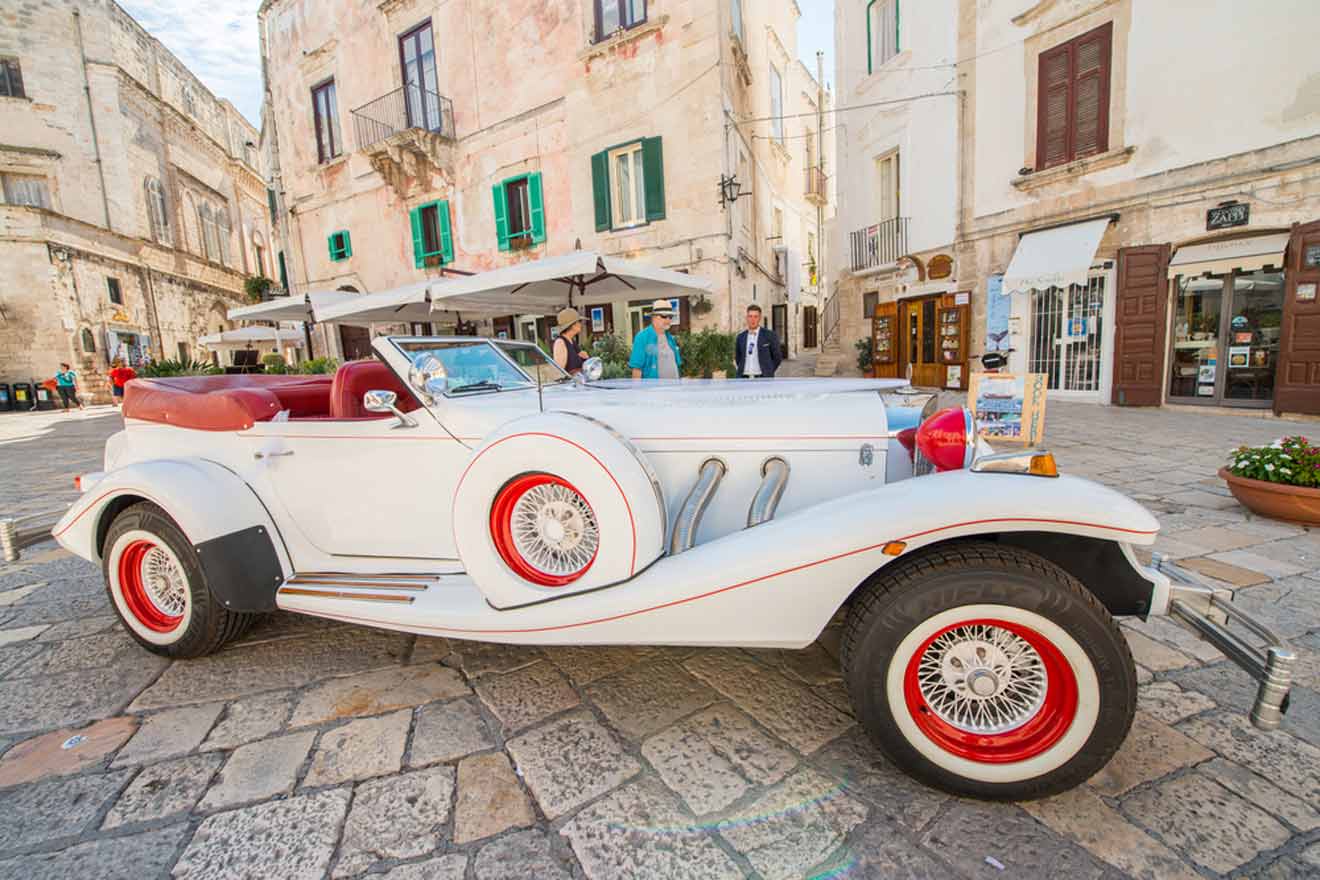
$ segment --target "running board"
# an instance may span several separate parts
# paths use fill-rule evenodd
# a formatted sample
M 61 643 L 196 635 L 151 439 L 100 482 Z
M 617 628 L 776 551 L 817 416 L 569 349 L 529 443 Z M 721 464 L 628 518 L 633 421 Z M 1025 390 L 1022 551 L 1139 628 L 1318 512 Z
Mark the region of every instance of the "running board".
M 329 599 L 343 599 L 404 604 L 412 604 L 417 595 L 443 583 L 443 579 L 455 575 L 427 574 L 394 574 L 376 575 L 314 572 L 294 574 L 277 592 L 277 596 L 294 596 Z

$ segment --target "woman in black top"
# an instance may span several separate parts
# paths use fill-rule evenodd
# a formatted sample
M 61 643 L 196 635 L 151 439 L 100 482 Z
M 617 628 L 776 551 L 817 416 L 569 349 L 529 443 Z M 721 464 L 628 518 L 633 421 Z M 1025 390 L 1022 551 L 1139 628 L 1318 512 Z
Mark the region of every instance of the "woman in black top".
M 584 359 L 577 341 L 581 331 L 581 317 L 575 309 L 570 307 L 559 311 L 556 325 L 559 332 L 553 343 L 553 356 L 556 363 L 571 374 L 580 373 Z

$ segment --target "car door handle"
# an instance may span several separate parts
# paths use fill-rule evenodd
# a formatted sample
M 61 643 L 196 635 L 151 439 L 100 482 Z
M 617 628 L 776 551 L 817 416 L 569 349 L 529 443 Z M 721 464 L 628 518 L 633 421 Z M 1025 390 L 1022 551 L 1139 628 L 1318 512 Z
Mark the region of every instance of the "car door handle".
M 254 459 L 260 460 L 265 458 L 269 458 L 290 456 L 294 454 L 294 450 L 284 450 L 286 451 L 270 452 L 263 452 L 259 451 L 254 453 Z

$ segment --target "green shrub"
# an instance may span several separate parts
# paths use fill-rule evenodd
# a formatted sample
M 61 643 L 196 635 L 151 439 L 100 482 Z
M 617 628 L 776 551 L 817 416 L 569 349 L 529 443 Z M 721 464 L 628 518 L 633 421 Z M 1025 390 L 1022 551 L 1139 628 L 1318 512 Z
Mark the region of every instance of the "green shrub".
M 275 353 L 266 355 L 262 357 L 262 362 L 264 366 L 265 373 L 270 374 L 285 374 L 290 371 L 282 355 Z
M 735 372 L 734 354 L 736 338 L 735 334 L 722 332 L 709 328 L 695 333 L 681 333 L 676 337 L 683 360 L 682 375 L 692 377 L 711 378 L 715 371 L 723 371 L 730 376 Z
M 244 282 L 245 291 L 250 301 L 257 303 L 267 300 L 270 289 L 276 285 L 272 279 L 262 276 L 248 276 Z
M 161 359 L 136 368 L 138 376 L 146 378 L 152 378 L 217 374 L 222 371 L 208 360 L 186 361 L 167 359 Z
M 854 345 L 858 353 L 857 358 L 857 366 L 863 373 L 867 373 L 872 369 L 873 361 L 873 350 L 872 352 L 873 341 L 871 337 L 867 337 L 856 340 Z
M 327 357 L 315 358 L 304 361 L 293 370 L 300 374 L 333 374 L 338 368 L 339 364 L 336 359 Z

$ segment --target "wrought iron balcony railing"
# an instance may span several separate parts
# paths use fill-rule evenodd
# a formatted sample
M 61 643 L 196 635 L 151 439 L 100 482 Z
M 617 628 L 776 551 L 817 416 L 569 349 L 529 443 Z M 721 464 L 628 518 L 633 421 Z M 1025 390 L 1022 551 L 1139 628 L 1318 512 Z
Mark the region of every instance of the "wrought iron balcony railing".
M 821 167 L 813 166 L 805 169 L 805 177 L 804 194 L 806 198 L 823 203 L 827 200 L 826 177 Z
M 907 253 L 907 237 L 909 217 L 896 217 L 850 233 L 851 257 L 851 267 L 853 271 L 858 271 L 880 267 L 893 263 Z
M 366 149 L 404 130 L 416 129 L 430 132 L 447 139 L 455 140 L 452 100 L 415 85 L 406 85 L 351 111 L 359 149 Z

